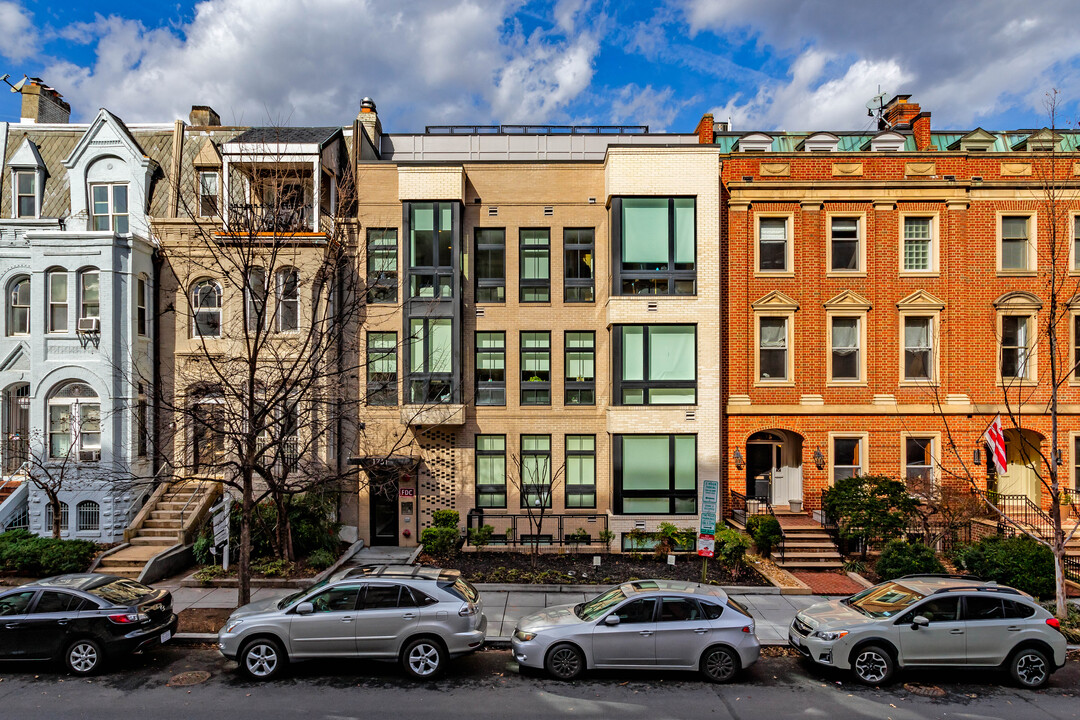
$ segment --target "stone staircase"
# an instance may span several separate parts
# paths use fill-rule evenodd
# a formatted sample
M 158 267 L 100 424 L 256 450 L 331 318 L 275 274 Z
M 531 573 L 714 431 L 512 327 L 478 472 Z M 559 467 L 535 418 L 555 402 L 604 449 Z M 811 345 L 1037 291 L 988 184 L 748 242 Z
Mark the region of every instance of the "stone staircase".
M 821 525 L 805 514 L 785 513 L 777 510 L 776 516 L 784 532 L 784 539 L 782 548 L 773 549 L 773 558 L 777 565 L 789 571 L 831 571 L 843 569 L 843 559 L 831 537 Z
M 123 577 L 138 578 L 149 561 L 159 554 L 176 545 L 188 542 L 186 535 L 192 524 L 205 510 L 216 496 L 218 487 L 213 483 L 206 483 L 195 480 L 181 480 L 162 487 L 150 499 L 124 534 L 129 546 L 109 555 L 102 557 L 94 572 L 117 575 Z
M 11 479 L 0 484 L 0 504 L 1 504 L 16 491 L 21 484 L 20 480 Z

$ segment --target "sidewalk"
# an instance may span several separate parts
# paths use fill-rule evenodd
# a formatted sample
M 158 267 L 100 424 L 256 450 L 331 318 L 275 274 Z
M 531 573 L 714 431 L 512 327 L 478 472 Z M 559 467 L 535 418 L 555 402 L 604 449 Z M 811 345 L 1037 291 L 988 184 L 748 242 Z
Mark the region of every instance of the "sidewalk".
M 594 593 L 511 591 L 482 591 L 485 614 L 488 620 L 488 643 L 508 643 L 519 618 L 555 605 L 576 604 L 598 594 L 601 588 Z M 743 594 L 733 598 L 749 610 L 756 620 L 756 634 L 763 645 L 784 645 L 787 640 L 787 630 L 794 616 L 799 610 L 826 599 L 823 595 Z M 231 609 L 236 607 L 238 590 L 234 588 L 193 588 L 158 584 L 172 592 L 174 611 L 178 613 L 189 608 L 210 608 Z M 295 590 L 276 588 L 256 589 L 252 594 L 252 601 L 286 596 Z M 185 634 L 181 633 L 177 638 L 184 639 Z M 207 639 L 200 636 L 192 639 Z

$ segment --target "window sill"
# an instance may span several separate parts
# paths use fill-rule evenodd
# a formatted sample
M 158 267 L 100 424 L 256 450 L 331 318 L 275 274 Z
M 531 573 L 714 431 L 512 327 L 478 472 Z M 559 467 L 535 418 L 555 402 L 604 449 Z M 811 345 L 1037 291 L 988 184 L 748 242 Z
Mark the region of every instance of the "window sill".
M 938 387 L 939 383 L 936 379 L 903 379 L 898 382 L 898 387 L 913 388 L 921 388 Z
M 767 278 L 795 278 L 795 271 L 768 271 L 754 270 L 754 277 Z
M 863 270 L 855 271 L 840 271 L 830 270 L 825 273 L 826 278 L 863 278 L 867 277 L 867 272 Z
M 864 380 L 828 380 L 825 387 L 837 388 L 868 387 L 868 382 Z
M 793 380 L 773 381 L 761 380 L 754 381 L 754 387 L 766 388 L 773 387 L 795 387 L 797 383 Z
M 1000 277 L 1037 277 L 1037 270 L 1008 270 L 998 269 L 995 274 Z
M 940 276 L 940 270 L 918 271 L 912 271 L 900 270 L 898 277 L 921 278 L 936 277 Z
M 1038 386 L 1038 380 L 1029 378 L 1021 379 L 1015 379 L 1003 380 L 999 378 L 996 384 L 1004 390 L 1019 388 L 1033 388 Z

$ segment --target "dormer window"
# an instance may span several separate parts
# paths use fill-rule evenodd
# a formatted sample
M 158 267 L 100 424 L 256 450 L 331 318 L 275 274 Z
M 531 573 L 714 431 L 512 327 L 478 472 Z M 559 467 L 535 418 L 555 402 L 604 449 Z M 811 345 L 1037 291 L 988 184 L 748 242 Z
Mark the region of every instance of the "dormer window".
M 199 212 L 201 217 L 212 217 L 218 214 L 219 202 L 219 174 L 215 171 L 200 171 L 199 176 Z
M 37 194 L 37 173 L 33 171 L 19 171 L 15 172 L 16 218 L 33 218 L 38 217 Z
M 96 184 L 90 186 L 91 196 L 91 209 L 92 229 L 96 231 L 111 231 L 122 234 L 129 232 L 128 204 L 128 184 Z
M 902 135 L 898 133 L 889 131 L 884 131 L 873 137 L 870 142 L 870 150 L 874 152 L 897 152 L 904 149 L 906 142 L 906 138 Z
M 740 137 L 736 142 L 736 147 L 739 152 L 766 152 L 770 150 L 772 145 L 772 137 L 763 133 L 753 133 Z
M 832 152 L 838 150 L 839 141 L 838 137 L 830 133 L 815 133 L 804 140 L 802 149 L 808 152 Z

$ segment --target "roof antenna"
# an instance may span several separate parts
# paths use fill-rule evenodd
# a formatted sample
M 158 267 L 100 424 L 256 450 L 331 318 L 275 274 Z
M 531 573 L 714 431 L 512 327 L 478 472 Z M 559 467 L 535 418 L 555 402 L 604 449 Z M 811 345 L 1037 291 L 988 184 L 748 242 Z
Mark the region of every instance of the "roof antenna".
M 878 94 L 873 97 L 866 104 L 868 112 L 868 116 L 876 119 L 879 129 L 882 130 L 892 126 L 885 118 L 883 98 L 888 95 L 888 91 L 882 91 L 880 85 L 878 85 Z
M 12 93 L 20 93 L 24 85 L 28 79 L 25 74 L 22 79 L 15 84 L 11 84 L 8 79 L 10 75 L 5 73 L 0 79 L 10 87 Z

